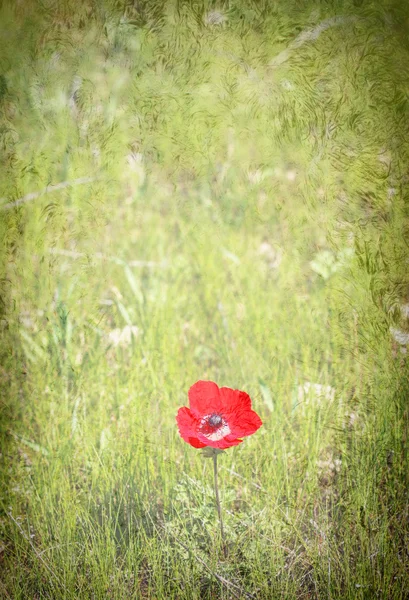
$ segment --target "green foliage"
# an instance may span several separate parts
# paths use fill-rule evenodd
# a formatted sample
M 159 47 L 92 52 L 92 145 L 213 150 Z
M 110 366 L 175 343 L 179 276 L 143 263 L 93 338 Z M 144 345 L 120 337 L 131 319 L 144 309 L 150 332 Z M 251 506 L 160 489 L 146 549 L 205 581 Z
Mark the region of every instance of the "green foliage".
M 198 600 L 236 597 L 277 598 L 405 598 L 408 526 L 408 275 L 407 121 L 409 116 L 408 10 L 396 2 L 182 1 L 48 1 L 2 2 L 0 20 L 3 43 L 0 53 L 0 237 L 2 241 L 0 284 L 0 481 L 0 595 L 9 598 L 141 598 Z M 246 390 L 265 424 L 255 435 L 219 456 L 221 497 L 229 553 L 222 558 L 212 484 L 212 463 L 178 437 L 175 421 L 177 408 L 187 403 L 187 389 L 199 378 Z

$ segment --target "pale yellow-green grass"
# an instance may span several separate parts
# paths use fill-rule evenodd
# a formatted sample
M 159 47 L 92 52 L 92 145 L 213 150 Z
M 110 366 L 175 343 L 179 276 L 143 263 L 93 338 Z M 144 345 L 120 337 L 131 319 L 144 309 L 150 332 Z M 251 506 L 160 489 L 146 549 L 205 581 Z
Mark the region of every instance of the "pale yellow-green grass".
M 408 10 L 394 2 L 221 2 L 66 2 L 4 2 L 1 8 L 0 93 L 2 171 L 1 182 L 1 398 L 0 597 L 18 599 L 178 599 L 253 598 L 402 599 L 408 594 L 408 390 L 406 305 L 409 299 L 407 182 L 409 105 Z M 174 419 L 178 408 L 187 404 L 187 389 L 199 378 L 247 391 L 264 423 L 257 433 L 219 457 L 219 480 L 229 556 L 222 557 L 210 461 L 180 439 Z

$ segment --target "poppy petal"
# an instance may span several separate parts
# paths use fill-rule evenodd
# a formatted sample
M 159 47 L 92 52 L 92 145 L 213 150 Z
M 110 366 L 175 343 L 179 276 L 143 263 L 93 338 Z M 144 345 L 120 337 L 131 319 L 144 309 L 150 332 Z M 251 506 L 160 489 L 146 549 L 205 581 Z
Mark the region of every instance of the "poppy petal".
M 256 432 L 262 426 L 262 421 L 256 412 L 252 410 L 242 411 L 232 411 L 227 417 L 228 424 L 232 434 L 237 437 L 247 436 Z
M 198 422 L 188 407 L 183 407 L 178 410 L 176 418 L 177 423 L 180 435 L 184 440 L 190 444 L 195 447 L 203 447 L 206 445 L 199 441 L 197 434 Z
M 217 411 L 221 410 L 222 407 L 219 388 L 216 383 L 209 381 L 198 381 L 188 391 L 189 402 L 191 411 L 198 417 Z
M 226 449 L 239 444 L 243 441 L 239 439 L 238 440 L 236 435 L 229 434 L 229 435 L 219 440 L 211 440 L 207 438 L 202 434 L 198 434 L 199 441 L 203 441 L 204 445 L 215 448 L 222 449 Z
M 197 438 L 189 437 L 186 441 L 192 446 L 196 448 L 203 448 L 207 446 L 208 445 L 203 443 Z
M 251 410 L 251 401 L 250 397 L 246 392 L 229 388 L 227 387 L 221 387 L 220 390 L 221 401 L 224 409 L 229 411 L 233 409 L 237 409 L 246 410 Z
M 226 449 L 240 444 L 243 440 L 239 439 L 234 435 L 230 435 L 218 441 L 214 447 L 221 449 Z

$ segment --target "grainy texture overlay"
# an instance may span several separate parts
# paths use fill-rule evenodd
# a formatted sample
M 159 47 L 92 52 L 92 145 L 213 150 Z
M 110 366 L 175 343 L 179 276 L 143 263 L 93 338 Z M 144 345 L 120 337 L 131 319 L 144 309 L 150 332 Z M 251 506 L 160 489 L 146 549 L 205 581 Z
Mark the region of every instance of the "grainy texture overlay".
M 3 0 L 0 10 L 0 419 L 0 597 L 13 600 L 78 599 L 227 600 L 231 598 L 283 599 L 403 600 L 408 597 L 408 420 L 409 272 L 408 227 L 409 11 L 404 2 L 264 0 L 197 1 L 167 0 Z M 187 390 L 199 379 L 247 392 L 264 426 L 218 458 L 218 481 L 227 549 L 222 555 L 214 497 L 212 463 L 179 437 L 175 419 L 178 408 L 187 405 Z

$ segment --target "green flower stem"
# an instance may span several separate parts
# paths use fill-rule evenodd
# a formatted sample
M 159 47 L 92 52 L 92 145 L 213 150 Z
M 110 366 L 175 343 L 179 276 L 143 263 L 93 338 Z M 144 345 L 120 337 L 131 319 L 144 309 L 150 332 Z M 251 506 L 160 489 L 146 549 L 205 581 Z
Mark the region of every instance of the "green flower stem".
M 218 485 L 217 457 L 218 453 L 214 451 L 213 456 L 214 478 L 215 492 L 216 502 L 219 519 L 224 557 L 227 558 L 227 547 L 225 541 L 223 522 L 222 518 L 220 501 Z

